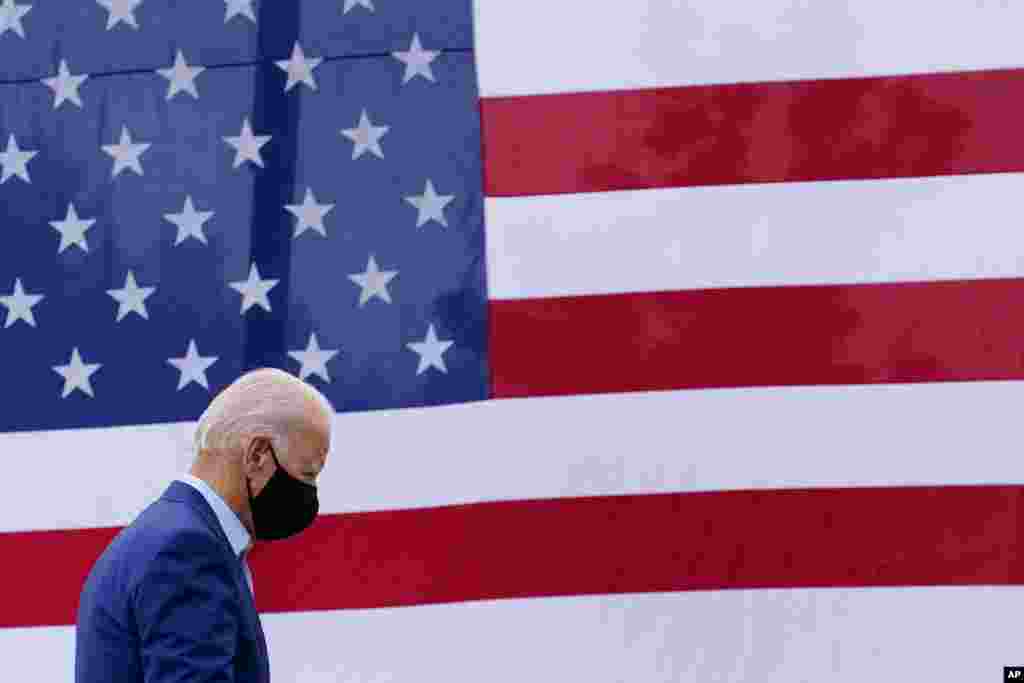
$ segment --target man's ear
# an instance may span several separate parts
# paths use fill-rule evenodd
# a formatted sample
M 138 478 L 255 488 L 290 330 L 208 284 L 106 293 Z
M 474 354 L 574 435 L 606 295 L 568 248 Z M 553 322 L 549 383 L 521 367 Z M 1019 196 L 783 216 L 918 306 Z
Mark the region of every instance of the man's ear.
M 266 468 L 271 459 L 272 445 L 270 439 L 264 436 L 255 436 L 248 441 L 244 456 L 244 463 L 248 471 L 259 471 Z

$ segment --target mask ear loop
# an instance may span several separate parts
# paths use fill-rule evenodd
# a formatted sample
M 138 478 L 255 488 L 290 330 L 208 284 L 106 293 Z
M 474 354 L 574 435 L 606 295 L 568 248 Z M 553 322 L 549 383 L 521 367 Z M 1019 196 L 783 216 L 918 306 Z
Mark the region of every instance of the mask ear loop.
M 252 495 L 250 481 L 248 475 L 245 478 L 247 488 L 247 492 L 251 511 L 252 505 L 254 499 Z M 274 460 L 276 468 L 280 468 L 280 465 L 276 458 L 276 454 L 274 450 L 272 444 L 270 447 L 273 460 Z
M 250 510 L 250 514 L 253 514 L 254 500 L 251 490 L 251 485 L 248 475 L 245 479 Z M 270 445 L 271 454 L 276 466 L 275 475 L 277 470 L 281 468 L 272 445 Z

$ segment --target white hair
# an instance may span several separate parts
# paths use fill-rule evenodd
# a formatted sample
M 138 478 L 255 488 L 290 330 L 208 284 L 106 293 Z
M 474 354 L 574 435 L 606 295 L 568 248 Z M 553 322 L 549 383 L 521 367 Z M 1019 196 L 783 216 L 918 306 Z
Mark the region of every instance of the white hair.
M 312 385 L 280 370 L 263 367 L 241 376 L 214 398 L 198 420 L 194 441 L 196 456 L 203 449 L 229 449 L 239 446 L 245 437 L 253 435 L 267 436 L 278 453 L 288 452 L 289 437 L 296 424 L 307 419 L 310 398 L 320 405 L 329 423 L 335 412 L 329 400 Z

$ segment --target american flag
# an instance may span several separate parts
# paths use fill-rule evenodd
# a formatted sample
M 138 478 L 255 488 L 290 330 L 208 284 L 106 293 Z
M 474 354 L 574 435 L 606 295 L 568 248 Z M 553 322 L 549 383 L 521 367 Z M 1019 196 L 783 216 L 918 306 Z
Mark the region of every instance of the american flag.
M 84 576 L 108 541 L 190 464 L 193 422 L 215 393 L 249 367 L 280 366 L 321 388 L 338 411 L 332 456 L 321 482 L 321 518 L 298 538 L 255 547 L 250 559 L 275 678 L 298 681 L 744 681 L 983 680 L 1020 661 L 1017 624 L 1024 601 L 1019 525 L 1024 464 L 1016 449 L 1024 373 L 1024 236 L 1017 207 L 1024 170 L 1023 6 L 956 0 L 927 8 L 878 2 L 802 2 L 405 0 L 0 0 L 0 364 L 7 389 L 0 420 L 5 482 L 0 500 L 0 659 L 10 680 L 67 681 L 72 674 L 75 606 Z

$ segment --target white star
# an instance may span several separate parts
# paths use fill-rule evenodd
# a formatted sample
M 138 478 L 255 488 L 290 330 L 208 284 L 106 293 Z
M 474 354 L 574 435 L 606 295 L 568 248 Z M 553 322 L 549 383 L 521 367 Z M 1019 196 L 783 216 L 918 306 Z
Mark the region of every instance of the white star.
M 177 389 L 179 391 L 194 381 L 205 389 L 210 390 L 205 372 L 217 361 L 219 357 L 204 357 L 200 356 L 194 339 L 189 341 L 185 356 L 178 358 L 171 358 L 166 361 L 178 369 L 180 373 Z
M 232 18 L 237 15 L 241 15 L 248 18 L 254 23 L 256 23 L 256 17 L 253 10 L 252 3 L 253 0 L 225 0 L 226 7 L 226 11 L 224 23 L 226 23 Z
M 352 160 L 357 159 L 368 150 L 380 158 L 385 158 L 379 143 L 381 137 L 389 131 L 389 126 L 373 126 L 368 117 L 366 110 L 363 109 L 358 126 L 350 129 L 343 129 L 341 133 L 354 142 Z
M 296 238 L 309 228 L 326 237 L 326 230 L 323 223 L 325 215 L 333 209 L 334 204 L 318 204 L 311 188 L 307 188 L 303 204 L 299 205 L 284 205 L 286 209 L 299 219 L 292 235 Z
M 6 151 L 0 152 L 0 165 L 3 165 L 3 172 L 0 178 L 0 183 L 6 182 L 10 178 L 15 175 L 27 182 L 31 182 L 27 167 L 27 163 L 38 154 L 38 151 L 23 151 L 19 149 L 14 135 L 10 134 Z
M 141 0 L 97 0 L 98 4 L 108 10 L 109 14 L 106 29 L 110 30 L 122 21 L 134 28 L 138 29 L 138 25 L 135 17 L 133 13 L 143 1 Z
M 76 346 L 72 351 L 70 360 L 68 365 L 58 366 L 53 366 L 53 370 L 62 376 L 65 380 L 61 398 L 65 398 L 77 388 L 90 397 L 94 397 L 93 391 L 90 380 L 91 375 L 101 368 L 102 364 L 87 364 L 83 361 Z
M 73 203 L 70 203 L 66 217 L 63 221 L 50 221 L 49 224 L 55 228 L 61 234 L 61 240 L 58 250 L 58 254 L 73 245 L 78 245 L 83 251 L 88 252 L 88 246 L 85 236 L 86 231 L 90 229 L 97 219 L 79 219 Z
M 20 278 L 16 278 L 13 293 L 8 296 L 0 296 L 0 304 L 8 308 L 8 312 L 4 328 L 10 327 L 19 320 L 23 320 L 32 327 L 37 327 L 33 313 L 32 307 L 36 305 L 43 299 L 45 295 L 31 295 L 24 292 Z
M 361 6 L 373 12 L 374 10 L 373 0 L 345 0 L 343 14 L 346 14 L 356 6 Z
M 430 81 L 435 81 L 431 66 L 431 62 L 442 52 L 423 50 L 418 35 L 414 34 L 409 51 L 398 51 L 391 53 L 394 57 L 405 64 L 405 71 L 403 79 L 403 84 L 407 83 L 418 74 Z
M 175 224 L 178 228 L 175 246 L 180 245 L 185 239 L 192 237 L 204 244 L 208 244 L 203 228 L 204 223 L 214 215 L 214 211 L 196 211 L 190 196 L 186 196 L 183 212 L 175 214 L 164 214 L 165 219 Z
M 305 350 L 289 351 L 288 355 L 299 362 L 301 366 L 299 373 L 300 379 L 305 380 L 312 374 L 318 375 L 326 382 L 330 383 L 331 379 L 326 366 L 328 361 L 338 354 L 340 350 L 321 350 L 315 333 L 311 333 L 309 341 Z
M 119 144 L 102 145 L 102 150 L 115 159 L 111 177 L 116 177 L 120 172 L 127 168 L 132 170 L 139 175 L 144 175 L 139 158 L 141 154 L 151 147 L 151 143 L 133 143 L 129 132 L 126 126 L 122 126 Z
M 407 202 L 418 209 L 417 229 L 431 220 L 435 220 L 444 226 L 448 226 L 444 213 L 445 207 L 454 199 L 454 195 L 438 195 L 430 179 L 427 179 L 424 195 L 404 197 Z
M 406 344 L 408 348 L 420 355 L 417 376 L 433 366 L 443 372 L 448 373 L 442 355 L 453 345 L 453 341 L 441 341 L 437 338 L 434 326 L 430 324 L 424 342 L 414 342 Z
M 116 321 L 120 322 L 128 313 L 135 312 L 148 321 L 148 313 L 144 301 L 156 291 L 156 287 L 138 287 L 133 272 L 128 271 L 124 288 L 107 290 L 108 294 L 119 303 Z
M 366 272 L 348 275 L 350 280 L 361 287 L 359 306 L 363 306 L 375 296 L 387 303 L 392 303 L 387 287 L 390 281 L 397 275 L 399 271 L 380 271 L 372 253 L 369 257 Z
M 86 74 L 78 75 L 71 75 L 65 60 L 61 60 L 57 77 L 43 79 L 44 83 L 54 91 L 54 109 L 58 108 L 64 101 L 69 100 L 78 106 L 83 107 L 78 90 L 82 83 L 90 77 Z
M 21 20 L 31 9 L 31 5 L 25 4 L 15 4 L 14 0 L 4 0 L 2 5 L 0 5 L 0 36 L 4 35 L 9 29 L 22 38 L 26 37 Z
M 203 66 L 189 67 L 180 49 L 178 49 L 173 67 L 156 70 L 170 81 L 166 99 L 170 100 L 180 92 L 186 92 L 196 99 L 199 97 L 195 82 L 195 78 L 206 70 Z
M 278 284 L 279 280 L 275 279 L 262 280 L 255 262 L 252 262 L 248 280 L 232 282 L 228 285 L 243 295 L 241 307 L 242 315 L 251 307 L 257 304 L 269 312 L 271 308 L 267 294 L 272 288 Z
M 290 60 L 275 61 L 276 65 L 288 74 L 288 79 L 285 88 L 286 93 L 298 83 L 306 83 L 312 90 L 317 91 L 317 85 L 314 79 L 312 71 L 323 62 L 323 58 L 306 58 L 300 45 L 296 40 Z
M 225 136 L 224 140 L 237 150 L 233 168 L 236 168 L 247 160 L 251 160 L 260 167 L 264 166 L 259 149 L 271 140 L 272 136 L 268 135 L 262 136 L 254 136 L 248 118 L 243 119 L 243 125 L 239 136 Z

